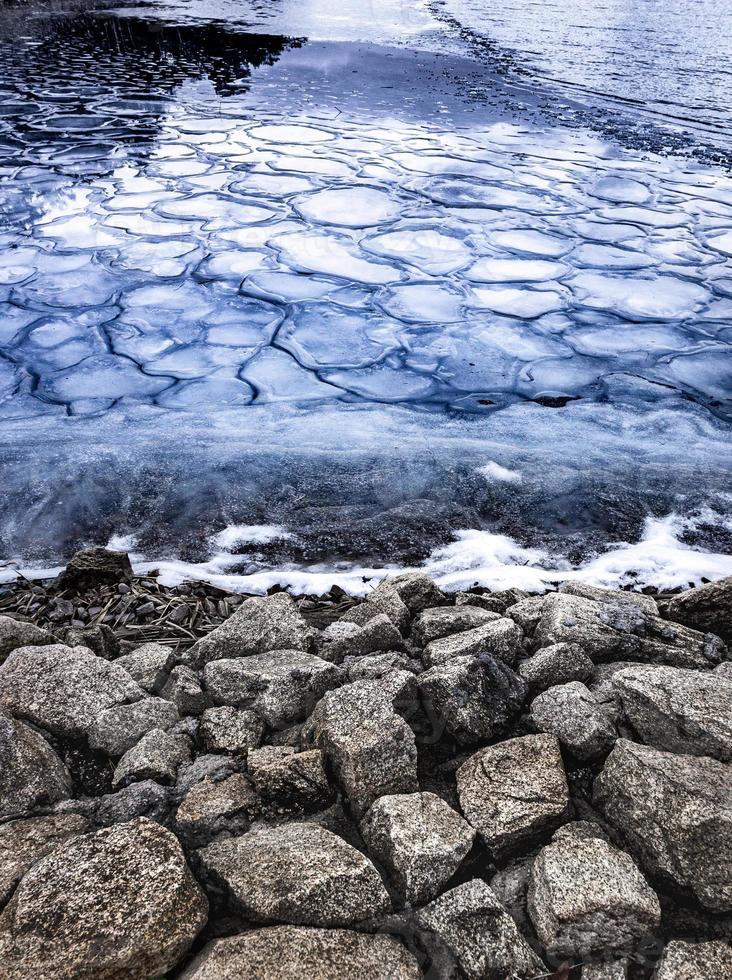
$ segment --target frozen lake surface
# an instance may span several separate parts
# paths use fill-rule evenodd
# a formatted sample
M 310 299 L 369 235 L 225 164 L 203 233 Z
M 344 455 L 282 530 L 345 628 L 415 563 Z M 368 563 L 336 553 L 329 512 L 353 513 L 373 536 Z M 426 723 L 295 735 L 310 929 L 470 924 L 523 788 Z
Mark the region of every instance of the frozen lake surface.
M 732 402 L 732 178 L 726 167 L 729 102 L 707 98 L 708 86 L 729 84 L 710 59 L 706 27 L 697 20 L 689 63 L 705 66 L 691 91 L 680 73 L 681 9 L 673 3 L 663 44 L 652 30 L 655 71 L 638 72 L 646 104 L 626 105 L 634 44 L 660 9 L 647 3 L 623 37 L 603 6 L 585 13 L 588 57 L 570 71 L 569 16 L 518 3 L 497 19 L 480 4 L 325 4 L 191 3 L 92 11 L 86 7 L 56 15 L 10 13 L 0 36 L 0 465 L 5 490 L 0 551 L 9 564 L 52 566 L 79 543 L 117 538 L 170 575 L 195 574 L 244 588 L 288 581 L 298 588 L 326 588 L 337 572 L 351 589 L 383 567 L 423 563 L 450 585 L 512 582 L 530 566 L 537 586 L 569 574 L 597 581 L 673 585 L 732 572 L 731 418 Z

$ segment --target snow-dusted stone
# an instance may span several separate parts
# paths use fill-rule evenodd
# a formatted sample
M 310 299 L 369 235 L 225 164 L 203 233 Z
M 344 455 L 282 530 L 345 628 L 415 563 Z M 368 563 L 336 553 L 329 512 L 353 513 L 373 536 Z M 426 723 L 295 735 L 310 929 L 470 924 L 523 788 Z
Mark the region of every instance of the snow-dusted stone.
M 388 869 L 402 897 L 411 904 L 422 904 L 435 897 L 457 869 L 472 846 L 475 833 L 468 823 L 441 798 L 428 792 L 381 797 L 376 801 L 361 822 L 361 830 L 370 852 Z
M 595 796 L 610 823 L 622 834 L 626 844 L 648 875 L 691 892 L 704 907 L 717 911 L 732 911 L 732 767 L 714 759 L 664 752 L 622 739 L 616 744 L 595 784 Z
M 563 642 L 577 643 L 593 661 L 630 660 L 692 668 L 708 668 L 727 658 L 727 652 L 722 641 L 710 634 L 704 634 L 648 613 L 635 602 L 624 599 L 601 602 L 564 593 L 555 593 L 544 597 L 541 619 L 533 637 L 541 647 Z
M 321 749 L 342 789 L 355 816 L 360 818 L 378 797 L 389 794 L 412 793 L 419 790 L 417 778 L 417 753 L 414 734 L 407 723 L 395 709 L 395 703 L 402 703 L 410 691 L 414 691 L 414 676 L 405 672 L 394 671 L 381 681 L 358 681 L 326 694 L 317 705 L 307 725 L 307 740 Z
M 251 598 L 242 603 L 224 623 L 196 642 L 183 656 L 184 663 L 196 669 L 211 661 L 258 655 L 275 650 L 293 650 L 305 652 L 310 648 L 313 632 L 301 615 L 293 599 L 287 593 L 281 592 L 270 596 Z
M 480 879 L 474 879 L 443 894 L 417 913 L 417 919 L 422 928 L 433 933 L 437 948 L 445 948 L 469 980 L 506 980 L 510 977 L 519 980 L 527 980 L 547 974 L 546 967 L 521 935 L 514 921 L 498 900 L 491 888 Z M 450 975 L 447 968 L 443 975 Z
M 440 666 L 456 658 L 471 655 L 487 653 L 511 666 L 515 664 L 523 652 L 523 632 L 511 619 L 500 618 L 483 625 L 430 642 L 425 648 L 422 655 L 426 666 Z
M 4 980 L 26 980 L 30 977 L 91 977 L 101 980 L 123 977 L 147 977 L 163 975 L 180 961 L 207 920 L 208 902 L 187 866 L 181 847 L 174 835 L 153 821 L 141 819 L 70 839 L 34 865 L 22 879 L 0 919 L 0 958 Z
M 426 671 L 416 678 L 419 694 L 425 710 L 435 728 L 444 728 L 461 746 L 491 739 L 505 732 L 524 704 L 528 690 L 526 683 L 503 662 L 488 655 L 460 657 Z
M 204 711 L 201 720 L 199 734 L 206 752 L 246 756 L 249 751 L 260 745 L 264 732 L 264 724 L 259 716 L 253 711 L 225 705 L 219 707 L 209 708 Z
M 70 796 L 72 787 L 69 773 L 59 757 L 41 735 L 23 723 L 0 715 L 0 818 L 25 816 L 37 808 L 47 807 Z
M 497 620 L 501 618 L 498 613 L 485 610 L 473 605 L 456 605 L 454 606 L 443 606 L 426 609 L 417 616 L 412 625 L 411 638 L 416 645 L 423 647 L 435 640 L 478 627 Z
M 363 626 L 378 615 L 385 615 L 402 634 L 406 634 L 409 630 L 411 619 L 410 611 L 396 590 L 384 588 L 384 589 L 370 593 L 364 602 L 354 606 L 348 610 L 340 617 L 339 622 L 351 622 L 359 626 Z
M 150 642 L 142 645 L 130 653 L 119 657 L 115 661 L 116 665 L 125 669 L 139 686 L 149 693 L 160 693 L 168 675 L 175 665 L 175 657 L 170 648 L 158 643 Z
M 708 632 L 720 636 L 728 645 L 732 645 L 732 576 L 680 593 L 671 599 L 667 612 L 669 618 L 701 632 Z
M 87 648 L 53 645 L 40 647 L 26 647 L 15 650 L 0 668 L 0 708 L 31 721 L 57 735 L 72 737 L 85 737 L 102 711 L 124 703 L 136 701 L 147 696 L 125 670 L 94 655 Z
M 318 651 L 322 657 L 333 663 L 340 663 L 347 657 L 356 657 L 384 651 L 401 650 L 403 646 L 402 634 L 388 617 L 380 612 L 361 625 L 350 621 L 339 621 L 327 627 L 321 634 L 318 644 Z
M 560 643 L 541 649 L 531 657 L 521 662 L 517 669 L 520 676 L 524 678 L 533 690 L 542 691 L 550 687 L 575 681 L 586 682 L 593 676 L 594 664 L 578 644 Z
M 202 689 L 195 672 L 189 667 L 185 665 L 178 665 L 172 669 L 160 692 L 162 697 L 170 701 L 175 705 L 182 716 L 199 716 L 209 704 L 208 698 Z
M 17 648 L 26 647 L 35 647 L 58 644 L 58 640 L 49 632 L 30 623 L 20 621 L 10 617 L 0 615 L 0 665 L 4 662 L 8 655 Z
M 198 853 L 201 865 L 207 875 L 225 888 L 234 907 L 249 920 L 321 926 L 348 926 L 392 910 L 391 903 L 377 870 L 367 858 L 341 838 L 316 824 L 290 823 L 279 826 L 254 830 L 240 837 L 216 840 Z
M 243 658 L 217 660 L 206 665 L 204 672 L 204 686 L 216 704 L 252 709 L 271 727 L 286 727 L 307 717 L 324 694 L 343 683 L 345 677 L 341 668 L 316 656 L 294 650 L 279 650 L 264 654 Z
M 645 938 L 656 931 L 660 923 L 661 911 L 657 897 L 629 855 L 597 836 L 590 836 L 583 832 L 573 833 L 570 824 L 547 846 L 542 849 L 534 862 L 530 877 L 527 902 L 530 915 L 538 936 L 549 956 L 559 959 L 583 959 L 599 954 L 610 956 L 632 953 Z
M 180 976 L 180 980 L 272 980 L 387 980 L 418 980 L 422 975 L 415 959 L 394 937 L 381 934 L 372 935 L 341 929 L 325 929 L 290 926 L 274 926 L 210 942 Z
M 621 602 L 634 604 L 650 615 L 655 616 L 659 614 L 658 606 L 654 598 L 641 593 L 623 590 L 617 590 L 576 582 L 568 582 L 559 586 L 558 593 L 572 595 L 600 602 Z
M 114 788 L 124 787 L 133 782 L 150 779 L 166 784 L 174 783 L 178 769 L 182 764 L 190 759 L 190 741 L 184 736 L 170 734 L 159 729 L 154 729 L 149 732 L 121 758 L 114 772 L 112 784 Z
M 710 756 L 727 762 L 732 761 L 732 681 L 727 681 L 712 672 L 701 672 L 661 666 L 635 666 L 613 674 L 612 685 L 617 693 L 627 720 L 645 743 L 664 750 L 690 754 Z
M 264 800 L 288 808 L 311 809 L 324 806 L 333 798 L 334 794 L 329 784 L 323 765 L 322 755 L 319 749 L 297 752 L 291 746 L 268 746 L 249 752 L 248 771 L 257 790 Z
M 557 738 L 551 735 L 536 735 L 510 739 L 479 750 L 460 767 L 456 774 L 457 788 L 462 811 L 491 853 L 501 857 L 547 834 L 568 818 L 570 811 L 569 791 Z
M 129 750 L 146 734 L 153 729 L 166 729 L 179 720 L 178 710 L 172 702 L 159 698 L 147 697 L 139 701 L 110 708 L 98 715 L 89 732 L 89 745 L 94 749 L 104 752 L 113 757 L 119 757 Z
M 430 577 L 422 573 L 405 573 L 395 576 L 385 578 L 371 594 L 371 598 L 384 592 L 395 591 L 400 597 L 413 616 L 427 608 L 447 604 L 449 599 L 439 588 Z
M 728 980 L 732 975 L 732 949 L 728 943 L 723 941 L 695 942 L 686 942 L 674 940 L 667 945 L 653 975 L 653 980 Z
M 236 773 L 221 781 L 205 779 L 191 787 L 178 808 L 175 817 L 176 828 L 181 836 L 192 846 L 199 846 L 209 841 L 222 831 L 228 835 L 242 834 L 248 830 L 252 814 L 256 811 L 259 800 L 249 781 L 242 774 Z
M 617 737 L 617 732 L 611 715 L 593 696 L 584 684 L 577 681 L 552 687 L 535 698 L 531 705 L 530 714 L 532 722 L 538 731 L 553 734 L 579 759 L 589 760 L 609 751 Z
M 69 838 L 85 832 L 89 826 L 89 821 L 77 814 L 63 814 L 16 820 L 0 825 L 0 908 L 6 903 L 16 885 L 33 863 L 53 850 Z

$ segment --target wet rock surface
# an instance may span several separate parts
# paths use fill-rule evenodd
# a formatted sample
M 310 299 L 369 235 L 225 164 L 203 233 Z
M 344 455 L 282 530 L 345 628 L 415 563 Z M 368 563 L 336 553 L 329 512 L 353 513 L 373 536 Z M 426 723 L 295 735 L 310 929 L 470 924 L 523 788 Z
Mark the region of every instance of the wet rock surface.
M 44 645 L 13 647 L 0 669 L 0 944 L 4 973 L 14 980 L 60 977 L 226 979 L 237 976 L 294 978 L 536 978 L 567 961 L 582 964 L 582 977 L 673 977 L 726 975 L 725 923 L 732 909 L 732 791 L 728 762 L 729 677 L 713 658 L 699 659 L 699 633 L 661 635 L 667 603 L 582 587 L 528 599 L 518 591 L 454 597 L 419 574 L 387 579 L 362 602 L 337 596 L 296 604 L 288 595 L 238 604 L 234 626 L 190 656 L 195 645 L 158 642 L 91 648 L 54 643 L 59 634 L 48 630 Z M 573 639 L 557 636 L 557 600 L 581 612 Z M 435 643 L 473 649 L 431 665 Z M 652 619 L 651 634 L 618 631 L 620 613 L 625 624 Z M 372 649 L 377 635 L 392 637 L 395 649 Z M 721 639 L 710 639 L 705 649 L 727 656 Z M 284 638 L 301 646 L 267 649 Z M 23 640 L 26 627 L 3 634 Z M 690 654 L 694 667 L 675 665 Z M 474 649 L 476 629 L 486 646 Z

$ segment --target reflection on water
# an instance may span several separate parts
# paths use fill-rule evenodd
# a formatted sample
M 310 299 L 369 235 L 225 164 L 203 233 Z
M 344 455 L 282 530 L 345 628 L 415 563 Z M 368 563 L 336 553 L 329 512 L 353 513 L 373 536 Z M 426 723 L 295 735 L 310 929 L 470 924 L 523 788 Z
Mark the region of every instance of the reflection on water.
M 128 10 L 125 17 L 81 15 L 44 24 L 1 49 L 0 197 L 5 226 L 0 241 L 0 412 L 4 426 L 3 480 L 13 491 L 2 533 L 5 553 L 49 553 L 90 535 L 146 524 L 148 541 L 203 540 L 224 523 L 281 523 L 300 532 L 275 559 L 397 553 L 413 557 L 460 525 L 547 535 L 578 551 L 642 529 L 645 514 L 674 507 L 677 494 L 709 495 L 722 488 L 728 471 L 732 341 L 732 181 L 725 174 L 675 158 L 639 154 L 543 121 L 537 100 L 466 57 L 373 46 L 297 40 L 204 24 L 168 24 Z M 59 478 L 72 488 L 61 506 L 53 488 Z M 174 516 L 173 534 L 151 530 Z M 31 444 L 33 464 L 18 449 Z M 394 520 L 408 528 L 400 542 Z

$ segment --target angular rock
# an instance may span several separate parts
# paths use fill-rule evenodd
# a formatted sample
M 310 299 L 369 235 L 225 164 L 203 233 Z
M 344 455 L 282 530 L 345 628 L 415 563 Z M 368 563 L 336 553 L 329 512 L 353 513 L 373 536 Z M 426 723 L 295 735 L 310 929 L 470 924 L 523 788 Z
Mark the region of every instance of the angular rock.
M 112 783 L 114 788 L 120 788 L 133 782 L 150 779 L 162 783 L 170 784 L 175 782 L 178 768 L 190 759 L 190 741 L 184 736 L 176 736 L 154 728 L 149 732 L 131 749 L 121 758 L 114 772 Z
M 679 622 L 695 630 L 705 633 L 712 633 L 722 638 L 727 644 L 732 646 L 732 576 L 685 591 L 674 596 L 669 603 L 667 611 L 669 619 Z
M 539 853 L 532 867 L 527 900 L 529 913 L 539 938 L 550 957 L 575 960 L 601 954 L 605 956 L 627 955 L 635 951 L 644 940 L 659 928 L 661 912 L 657 897 L 629 855 L 596 836 L 588 836 L 582 831 L 573 835 L 570 825 Z
M 361 627 L 354 622 L 336 622 L 325 629 L 320 637 L 319 650 L 321 656 L 333 663 L 340 663 L 347 657 L 358 657 L 381 651 L 402 650 L 403 640 L 401 633 L 389 618 L 381 613 L 368 619 Z
M 144 817 L 162 823 L 167 823 L 173 803 L 173 792 L 170 787 L 165 787 L 152 780 L 144 780 L 132 784 L 113 793 L 104 795 L 99 799 L 95 817 L 97 823 L 102 826 L 124 823 L 138 817 Z
M 313 632 L 301 615 L 293 599 L 287 593 L 281 592 L 270 596 L 252 598 L 244 601 L 224 623 L 206 636 L 198 640 L 184 655 L 184 662 L 189 666 L 198 669 L 211 661 L 259 655 L 276 650 L 291 650 L 307 652 L 311 645 Z
M 26 819 L 16 820 L 0 825 L 0 908 L 6 903 L 16 885 L 31 866 L 39 859 L 52 851 L 69 838 L 85 832 L 89 826 L 89 822 L 81 816 L 74 814 L 52 815 Z
M 175 790 L 179 798 L 183 796 L 197 783 L 207 779 L 218 782 L 241 770 L 241 762 L 239 758 L 226 755 L 209 754 L 197 755 L 194 760 L 188 764 L 184 762 L 178 771 Z
M 299 752 L 288 746 L 268 746 L 249 753 L 248 771 L 258 792 L 264 800 L 288 809 L 311 809 L 325 807 L 334 797 L 323 766 L 321 751 L 317 749 Z
M 484 844 L 493 855 L 502 857 L 531 843 L 552 831 L 568 818 L 570 813 L 570 796 L 558 742 L 552 735 L 536 735 L 510 739 L 479 750 L 457 770 L 456 779 L 461 809 L 470 823 L 478 832 Z
M 159 694 L 164 685 L 168 675 L 175 665 L 175 657 L 170 648 L 158 643 L 150 642 L 142 645 L 130 653 L 116 659 L 115 664 L 125 669 L 139 686 L 149 693 Z
M 586 686 L 578 681 L 550 688 L 535 698 L 531 705 L 530 712 L 531 721 L 538 731 L 553 734 L 580 760 L 590 760 L 610 750 L 617 737 L 617 732 L 611 716 L 595 699 Z
M 206 708 L 210 702 L 203 690 L 194 671 L 185 665 L 178 665 L 172 669 L 168 678 L 161 689 L 161 696 L 175 704 L 181 716 L 199 716 Z
M 426 646 L 422 655 L 426 666 L 440 666 L 458 657 L 487 653 L 511 666 L 515 665 L 523 652 L 523 632 L 512 620 L 501 618 L 484 625 L 433 641 Z
M 497 613 L 498 615 L 503 616 L 509 606 L 515 601 L 513 598 L 509 599 L 502 593 L 495 593 L 477 594 L 469 592 L 456 592 L 454 598 L 455 606 L 472 606 L 488 611 Z
M 13 714 L 27 719 L 57 735 L 72 737 L 85 736 L 103 711 L 121 704 L 140 700 L 146 694 L 123 669 L 98 657 L 83 647 L 70 648 L 62 645 L 16 649 L 0 668 L 0 707 Z
M 356 817 L 361 817 L 377 798 L 384 795 L 417 792 L 419 788 L 417 777 L 417 753 L 414 735 L 410 727 L 396 711 L 394 704 L 405 697 L 405 690 L 414 689 L 414 675 L 396 671 L 388 677 L 389 684 L 379 681 L 358 681 L 326 694 L 317 705 L 308 723 L 307 738 L 324 753 Z
M 474 879 L 445 893 L 417 913 L 417 921 L 422 927 L 434 934 L 438 947 L 446 947 L 468 980 L 528 980 L 547 974 L 546 967 L 518 931 L 515 923 L 488 885 L 480 879 Z M 446 971 L 437 975 L 451 975 Z
M 645 743 L 664 750 L 695 755 L 706 755 L 727 762 L 732 761 L 732 681 L 727 681 L 712 672 L 701 672 L 661 666 L 635 666 L 616 673 L 612 679 L 612 684 L 617 693 L 627 720 Z
M 192 846 L 200 846 L 221 833 L 232 835 L 244 833 L 249 829 L 250 819 L 258 808 L 259 800 L 250 783 L 243 775 L 236 773 L 221 781 L 215 782 L 209 779 L 205 779 L 191 787 L 178 808 L 175 818 L 178 833 Z
M 180 976 L 180 980 L 271 980 L 392 980 L 418 980 L 422 975 L 414 958 L 394 937 L 380 934 L 372 935 L 337 929 L 323 929 L 289 926 L 277 926 L 254 930 L 228 938 L 216 940 L 209 944 Z
M 441 730 L 446 731 L 461 745 L 468 745 L 494 738 L 504 733 L 521 709 L 526 699 L 528 690 L 526 683 L 503 662 L 487 655 L 460 657 L 426 671 L 417 677 L 418 691 L 425 711 L 437 735 Z
M 528 635 L 533 635 L 540 620 L 543 615 L 545 596 L 531 596 L 533 597 L 523 599 L 507 608 L 505 612 L 505 616 L 513 620 Z
M 616 744 L 595 784 L 595 796 L 610 823 L 621 833 L 627 846 L 649 875 L 693 894 L 704 907 L 717 911 L 732 911 L 732 767 L 713 759 L 664 752 L 621 739 Z
M 622 959 L 610 960 L 584 964 L 581 970 L 581 980 L 628 980 L 628 959 L 624 958 Z
M 728 943 L 720 941 L 700 942 L 685 942 L 674 940 L 667 945 L 653 975 L 653 980 L 728 980 L 732 975 L 732 949 Z
M 732 661 L 726 661 L 712 669 L 712 672 L 715 676 L 720 677 L 725 680 L 732 682 Z
M 264 724 L 259 716 L 253 711 L 226 705 L 208 709 L 203 712 L 199 733 L 206 752 L 246 756 L 249 751 L 260 745 L 264 732 Z
M 416 645 L 423 647 L 435 640 L 472 629 L 500 619 L 500 615 L 472 605 L 456 605 L 454 606 L 443 606 L 426 609 L 417 616 L 412 625 L 411 639 Z
M 359 626 L 363 626 L 376 616 L 381 614 L 385 615 L 402 634 L 406 634 L 409 630 L 411 619 L 410 611 L 399 595 L 397 591 L 392 589 L 383 589 L 371 593 L 364 602 L 354 606 L 340 617 L 339 622 L 351 622 Z
M 621 602 L 634 604 L 647 613 L 654 616 L 659 614 L 658 606 L 654 598 L 641 593 L 624 590 L 614 590 L 582 583 L 574 583 L 570 582 L 561 584 L 558 590 L 560 594 L 572 595 L 600 602 Z
M 165 729 L 179 721 L 179 715 L 175 705 L 170 702 L 159 698 L 149 697 L 130 704 L 119 705 L 104 711 L 97 717 L 89 731 L 89 747 L 115 757 L 120 757 L 135 745 L 146 734 L 154 728 Z
M 422 669 L 421 663 L 410 659 L 404 654 L 394 651 L 388 653 L 369 655 L 346 661 L 343 665 L 347 672 L 348 681 L 380 679 L 394 671 L 406 671 L 418 674 Z
M 76 552 L 57 578 L 56 585 L 59 589 L 71 589 L 82 591 L 104 585 L 128 581 L 132 578 L 133 571 L 128 555 L 124 552 L 113 551 L 100 547 L 93 547 Z
M 6 616 L 0 615 L 0 665 L 4 662 L 8 655 L 17 648 L 29 646 L 37 647 L 56 644 L 58 641 L 51 633 L 32 624 Z
M 97 980 L 158 976 L 173 968 L 187 951 L 207 918 L 207 900 L 188 868 L 181 847 L 173 835 L 155 822 L 142 819 L 70 839 L 34 865 L 25 875 L 0 918 L 0 955 L 4 980 L 26 980 L 30 977 L 93 977 Z
M 541 649 L 531 657 L 521 662 L 518 667 L 518 672 L 533 690 L 542 691 L 554 686 L 576 681 L 584 682 L 593 677 L 594 664 L 578 644 L 560 643 Z
M 391 904 L 378 872 L 367 858 L 341 838 L 316 824 L 291 823 L 257 830 L 236 838 L 218 839 L 198 853 L 204 871 L 226 889 L 233 904 L 245 917 L 253 921 L 287 922 L 292 924 L 326 926 L 348 926 L 390 911 Z
M 395 576 L 385 578 L 370 595 L 371 599 L 385 592 L 396 591 L 413 616 L 429 607 L 447 604 L 448 600 L 446 596 L 433 581 L 430 577 L 422 573 L 406 573 Z
M 384 796 L 376 801 L 361 822 L 361 830 L 369 850 L 390 873 L 401 896 L 410 904 L 422 904 L 435 897 L 457 869 L 473 844 L 475 833 L 468 823 L 441 798 L 429 792 Z
M 97 656 L 107 660 L 114 660 L 118 658 L 120 651 L 120 644 L 113 630 L 107 624 L 96 624 L 91 626 L 81 627 L 74 627 L 70 626 L 58 631 L 59 638 L 66 646 L 73 647 L 81 646 L 91 650 Z
M 283 728 L 306 718 L 326 692 L 342 684 L 345 678 L 340 668 L 315 656 L 295 650 L 279 650 L 267 654 L 227 660 L 217 660 L 206 665 L 204 672 L 204 686 L 216 704 L 253 709 L 270 727 Z
M 38 808 L 44 808 L 69 797 L 72 789 L 71 778 L 64 764 L 48 743 L 40 735 L 23 723 L 0 715 L 0 818 L 25 816 Z
M 541 619 L 536 629 L 534 639 L 542 647 L 562 642 L 577 643 L 593 661 L 628 660 L 664 664 L 695 669 L 706 669 L 727 658 L 727 652 L 722 641 L 711 634 L 704 634 L 645 612 L 636 602 L 625 600 L 599 602 L 573 595 L 555 593 L 544 597 Z

